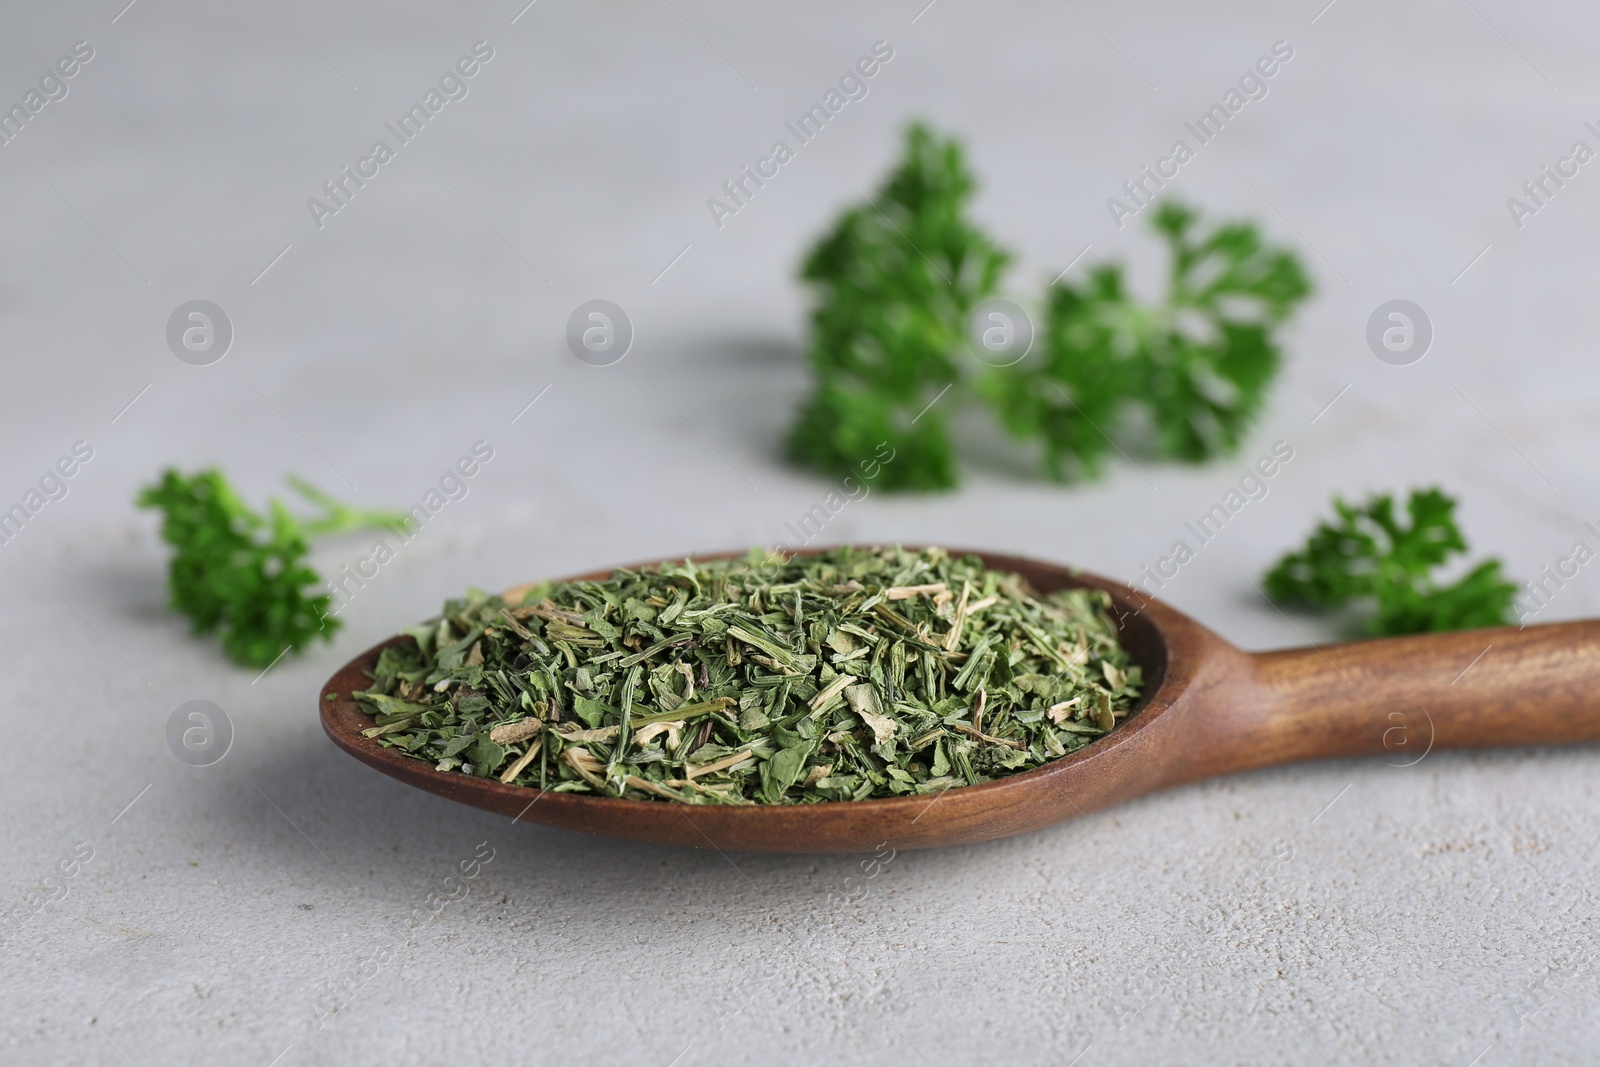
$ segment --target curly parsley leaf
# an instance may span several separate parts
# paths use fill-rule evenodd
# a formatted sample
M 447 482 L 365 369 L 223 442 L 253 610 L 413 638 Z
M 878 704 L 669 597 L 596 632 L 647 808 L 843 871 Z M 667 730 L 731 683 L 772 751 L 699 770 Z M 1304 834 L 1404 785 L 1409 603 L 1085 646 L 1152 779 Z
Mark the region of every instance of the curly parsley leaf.
M 1412 491 L 1407 502 L 1405 520 L 1397 515 L 1393 498 L 1387 494 L 1373 495 L 1360 506 L 1335 498 L 1336 520 L 1319 524 L 1302 549 L 1285 555 L 1265 576 L 1266 594 L 1279 603 L 1334 610 L 1354 602 L 1371 601 L 1376 607 L 1367 629 L 1377 635 L 1448 631 L 1509 624 L 1518 587 L 1504 577 L 1499 560 L 1486 560 L 1453 584 L 1439 584 L 1431 572 L 1469 547 L 1454 517 L 1456 502 L 1437 487 Z
M 337 501 L 297 478 L 289 482 L 301 495 L 324 509 L 320 516 L 301 522 L 276 499 L 270 502 L 268 515 L 258 514 L 243 502 L 219 470 L 209 469 L 187 476 L 169 467 L 155 483 L 142 488 L 136 504 L 162 512 L 161 537 L 175 549 L 168 570 L 169 608 L 190 619 L 195 634 L 219 633 L 226 655 L 241 666 L 264 669 L 289 650 L 299 651 L 315 639 L 330 640 L 340 621 L 327 615 L 331 596 L 315 591 L 322 579 L 305 561 L 311 537 L 376 526 L 404 526 L 405 515 L 357 510 Z
M 1234 452 L 1260 410 L 1281 362 L 1277 331 L 1311 291 L 1309 279 L 1293 252 L 1267 245 L 1252 223 L 1225 223 L 1201 234 L 1196 211 L 1168 200 L 1156 210 L 1152 226 L 1168 245 L 1170 268 L 1165 301 L 1146 305 L 1128 291 L 1120 265 L 1094 267 L 1082 285 L 1061 281 L 1051 288 L 1041 355 L 989 373 L 979 387 L 1005 428 L 1017 438 L 1040 440 L 1046 472 L 1055 477 L 1095 476 L 1131 410 L 1142 405 L 1149 410 L 1159 455 L 1187 462 L 1201 462 Z
M 955 486 L 957 475 L 944 412 L 929 406 L 958 381 L 968 315 L 977 303 L 994 293 L 1010 256 L 971 222 L 966 211 L 975 187 L 959 143 L 916 123 L 907 131 L 903 158 L 871 202 L 848 210 L 807 255 L 801 272 L 816 294 L 809 357 L 816 385 L 788 439 L 789 454 L 799 463 L 833 474 L 848 474 L 883 441 L 892 447 L 897 460 L 883 467 L 878 486 L 893 489 L 941 489 Z
M 1382 635 L 1449 631 L 1506 625 L 1513 622 L 1513 601 L 1519 588 L 1502 574 L 1500 560 L 1489 560 L 1481 564 L 1454 584 L 1435 589 L 1400 586 L 1392 587 L 1379 597 L 1379 610 L 1372 628 L 1374 633 Z

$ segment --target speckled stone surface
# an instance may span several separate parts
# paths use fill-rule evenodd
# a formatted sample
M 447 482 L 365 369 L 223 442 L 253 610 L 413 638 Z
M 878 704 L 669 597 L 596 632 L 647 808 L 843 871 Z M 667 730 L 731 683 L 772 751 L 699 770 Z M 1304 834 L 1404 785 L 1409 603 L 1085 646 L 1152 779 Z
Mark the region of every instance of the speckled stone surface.
M 1592 1063 L 1596 1041 L 1594 750 L 1431 753 L 1420 764 L 1316 763 L 1185 788 L 1026 837 L 946 851 L 818 858 L 679 852 L 517 825 L 406 789 L 335 751 L 315 722 L 315 692 L 334 666 L 470 583 L 490 588 L 622 562 L 775 540 L 832 487 L 780 462 L 781 433 L 805 386 L 797 254 L 833 213 L 876 184 L 911 116 L 964 135 L 984 184 L 974 211 L 1017 256 L 1012 288 L 1032 294 L 1070 263 L 1120 257 L 1151 288 L 1163 264 L 1141 222 L 1116 228 L 1105 203 L 1281 40 L 1294 54 L 1169 190 L 1219 213 L 1249 214 L 1302 251 L 1317 280 L 1268 415 L 1236 460 L 1185 470 L 1135 456 L 1089 487 L 1048 486 L 974 413 L 965 488 L 952 496 L 854 501 L 829 522 L 825 539 L 939 542 L 1020 552 L 1130 579 L 1280 439 L 1295 458 L 1162 592 L 1171 602 L 1251 649 L 1336 639 L 1332 623 L 1277 614 L 1250 585 L 1325 509 L 1330 495 L 1438 482 L 1458 493 L 1469 539 L 1524 578 L 1562 557 L 1600 514 L 1594 361 L 1600 175 L 1587 163 L 1518 221 L 1506 202 L 1600 125 L 1592 6 L 1454 2 L 974 4 L 953 0 L 759 7 L 712 2 L 351 4 L 68 1 L 43 14 L 13 3 L 0 13 L 0 102 L 17 101 L 80 40 L 94 55 L 0 152 L 0 502 L 9 507 L 80 440 L 94 455 L 0 552 L 5 741 L 0 1062 L 22 1064 L 725 1064 Z M 131 496 L 162 464 L 222 464 L 255 500 L 295 471 L 361 504 L 409 507 L 478 440 L 494 458 L 345 608 L 339 639 L 258 677 L 230 666 L 163 609 L 162 548 Z M 894 56 L 825 129 L 719 229 L 705 203 L 881 40 Z M 481 40 L 493 57 L 320 228 L 306 205 Z M 566 351 L 567 316 L 595 297 L 621 304 L 638 334 L 622 363 L 591 368 Z M 1372 309 L 1398 297 L 1423 306 L 1437 335 L 1421 363 L 1387 366 L 1363 340 Z M 166 348 L 167 317 L 188 299 L 216 301 L 236 331 L 226 359 L 189 367 Z M 222 706 L 235 735 L 220 763 L 187 767 L 167 749 L 168 716 L 195 698 Z M 1539 617 L 1572 619 L 1600 611 L 1594 575 L 1584 570 Z M 316 563 L 333 572 L 370 551 L 361 536 L 319 546 Z

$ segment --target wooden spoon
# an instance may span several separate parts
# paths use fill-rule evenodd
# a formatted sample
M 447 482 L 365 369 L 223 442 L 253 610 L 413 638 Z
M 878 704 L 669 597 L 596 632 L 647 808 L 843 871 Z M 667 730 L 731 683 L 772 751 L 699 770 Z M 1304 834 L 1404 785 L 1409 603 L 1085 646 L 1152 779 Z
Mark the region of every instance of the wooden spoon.
M 1120 583 L 1025 558 L 975 552 L 990 569 L 1018 572 L 1042 593 L 1078 586 L 1107 590 L 1116 606 L 1122 643 L 1144 672 L 1146 694 L 1137 710 L 1112 732 L 1073 754 L 1024 773 L 931 795 L 793 805 L 708 806 L 551 793 L 435 769 L 361 735 L 374 722 L 349 694 L 366 686 L 381 649 L 410 637 L 396 636 L 354 658 L 325 684 L 319 705 L 325 730 L 336 744 L 365 763 L 420 789 L 518 819 L 644 841 L 731 851 L 849 852 L 956 845 L 1027 832 L 1169 787 L 1255 768 L 1328 757 L 1374 755 L 1400 766 L 1415 762 L 1432 750 L 1600 740 L 1600 620 L 1405 637 L 1255 654 L 1245 652 L 1174 609 Z M 571 580 L 607 579 L 605 570 Z

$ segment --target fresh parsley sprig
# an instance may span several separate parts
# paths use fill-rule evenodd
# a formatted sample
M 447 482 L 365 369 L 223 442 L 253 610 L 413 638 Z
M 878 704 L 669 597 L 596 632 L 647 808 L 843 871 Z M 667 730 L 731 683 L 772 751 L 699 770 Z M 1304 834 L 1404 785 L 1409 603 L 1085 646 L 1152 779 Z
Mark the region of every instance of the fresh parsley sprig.
M 1353 505 L 1335 497 L 1336 520 L 1319 524 L 1302 549 L 1285 555 L 1265 576 L 1266 592 L 1281 604 L 1334 610 L 1355 602 L 1371 602 L 1376 606 L 1367 628 L 1375 636 L 1457 630 L 1509 624 L 1518 587 L 1503 576 L 1499 559 L 1485 560 L 1453 584 L 1441 584 L 1431 572 L 1469 547 L 1454 517 L 1456 501 L 1436 487 L 1412 491 L 1406 504 L 1406 521 L 1396 515 L 1395 502 L 1389 494 L 1371 495 L 1363 505 Z
M 958 381 L 968 315 L 979 302 L 994 293 L 1010 256 L 969 220 L 967 208 L 975 187 L 959 143 L 916 123 L 907 130 L 903 159 L 869 203 L 850 208 L 806 256 L 801 273 L 816 293 L 809 358 L 815 377 L 814 389 L 789 437 L 789 453 L 797 462 L 832 474 L 849 474 L 884 441 L 894 449 L 895 463 L 884 466 L 878 485 L 893 489 L 948 489 L 956 484 L 955 454 L 947 433 L 947 411 L 928 406 Z
M 1092 267 L 1084 284 L 1061 281 L 1051 288 L 1040 356 L 988 372 L 979 387 L 1004 427 L 1018 439 L 1039 440 L 1047 473 L 1052 477 L 1095 476 L 1123 430 L 1125 419 L 1136 407 L 1147 407 L 1158 455 L 1194 464 L 1234 452 L 1259 411 L 1281 361 L 1277 331 L 1311 290 L 1309 279 L 1291 251 L 1267 245 L 1254 224 L 1232 221 L 1201 233 L 1195 210 L 1168 200 L 1155 211 L 1152 226 L 1168 245 L 1170 268 L 1164 301 L 1145 305 L 1129 291 L 1119 264 Z
M 254 512 L 237 494 L 220 471 L 210 468 L 188 476 L 170 468 L 138 494 L 137 505 L 162 512 L 161 536 L 174 548 L 168 571 L 169 608 L 189 618 L 196 634 L 219 633 L 228 658 L 245 667 L 267 668 L 288 650 L 300 651 L 314 639 L 330 640 L 340 621 L 327 614 L 331 596 L 313 591 L 322 579 L 305 561 L 311 539 L 371 527 L 405 528 L 404 514 L 352 508 L 296 477 L 287 479 L 292 489 L 323 511 L 310 519 L 297 519 L 278 499 L 270 501 L 267 515 Z

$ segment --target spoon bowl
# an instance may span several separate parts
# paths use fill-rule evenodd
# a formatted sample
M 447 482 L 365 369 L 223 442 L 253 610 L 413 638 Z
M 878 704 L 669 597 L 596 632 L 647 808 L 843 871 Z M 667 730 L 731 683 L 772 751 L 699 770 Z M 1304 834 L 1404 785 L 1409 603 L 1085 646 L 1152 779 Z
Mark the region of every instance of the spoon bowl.
M 1108 734 L 1083 748 L 1032 770 L 936 794 L 790 805 L 710 806 L 550 792 L 439 770 L 361 735 L 374 721 L 350 693 L 366 687 L 382 649 L 411 637 L 397 635 L 367 650 L 336 672 L 323 687 L 319 707 L 324 728 L 335 744 L 368 765 L 422 790 L 519 820 L 637 840 L 726 851 L 863 852 L 965 844 L 1032 831 L 1152 792 L 1219 775 L 1313 758 L 1377 754 L 1398 767 L 1413 764 L 1435 749 L 1600 740 L 1600 621 L 1413 636 L 1265 653 L 1246 653 L 1177 610 L 1131 587 L 1060 565 L 986 552 L 972 552 L 990 569 L 1019 573 L 1042 595 L 1077 586 L 1108 592 L 1122 644 L 1144 673 L 1144 695 L 1132 714 Z M 611 575 L 609 568 L 567 580 L 602 580 Z

